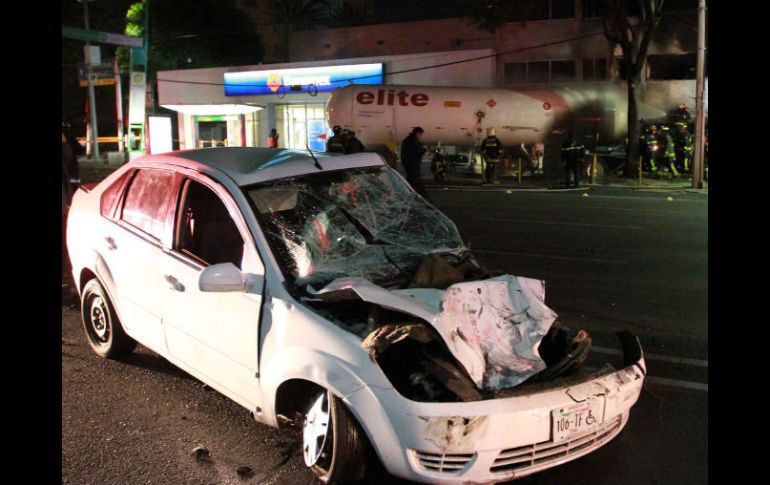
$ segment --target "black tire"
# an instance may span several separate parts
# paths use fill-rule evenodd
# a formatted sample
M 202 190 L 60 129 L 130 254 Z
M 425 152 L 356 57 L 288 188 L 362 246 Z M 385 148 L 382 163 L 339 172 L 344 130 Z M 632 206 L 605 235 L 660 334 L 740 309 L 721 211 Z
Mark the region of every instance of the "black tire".
M 81 300 L 81 317 L 87 341 L 94 352 L 102 358 L 118 359 L 131 353 L 138 343 L 126 334 L 115 312 L 114 307 L 105 290 L 97 279 L 90 279 L 83 288 Z
M 306 408 L 305 417 L 310 408 L 322 394 L 326 394 L 330 419 L 329 430 L 323 446 L 323 450 L 317 462 L 310 467 L 317 477 L 324 483 L 341 485 L 361 481 L 365 476 L 370 457 L 370 450 L 368 440 L 356 421 L 341 400 L 322 388 L 319 392 L 314 394 Z M 306 446 L 303 441 L 303 451 Z

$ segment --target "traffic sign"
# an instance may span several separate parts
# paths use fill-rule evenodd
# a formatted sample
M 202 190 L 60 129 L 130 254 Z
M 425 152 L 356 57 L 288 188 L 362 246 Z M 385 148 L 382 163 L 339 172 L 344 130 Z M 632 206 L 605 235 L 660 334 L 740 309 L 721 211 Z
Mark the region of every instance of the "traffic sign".
M 115 85 L 115 75 L 112 60 L 109 60 L 98 65 L 90 66 L 90 78 L 89 75 L 89 67 L 84 63 L 79 63 L 78 67 L 79 83 L 81 87 L 87 87 L 88 85 L 89 78 L 94 85 Z
M 128 46 L 135 47 L 143 47 L 145 40 L 141 37 L 135 37 L 118 34 L 89 30 L 72 27 L 62 26 L 62 37 L 89 42 L 94 42 Z

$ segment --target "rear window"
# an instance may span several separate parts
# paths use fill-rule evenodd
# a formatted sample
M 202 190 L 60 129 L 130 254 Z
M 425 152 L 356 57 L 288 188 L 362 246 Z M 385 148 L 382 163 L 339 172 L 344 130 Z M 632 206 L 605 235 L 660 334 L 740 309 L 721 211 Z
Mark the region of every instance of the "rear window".
M 112 183 L 102 194 L 100 204 L 100 211 L 103 216 L 112 218 L 114 215 L 115 206 L 121 193 L 122 193 L 126 183 L 133 171 L 129 170 Z
M 143 169 L 138 172 L 131 182 L 126 195 L 122 213 L 122 220 L 155 238 L 160 239 L 164 229 L 169 205 L 172 200 L 175 175 L 169 171 L 153 169 Z

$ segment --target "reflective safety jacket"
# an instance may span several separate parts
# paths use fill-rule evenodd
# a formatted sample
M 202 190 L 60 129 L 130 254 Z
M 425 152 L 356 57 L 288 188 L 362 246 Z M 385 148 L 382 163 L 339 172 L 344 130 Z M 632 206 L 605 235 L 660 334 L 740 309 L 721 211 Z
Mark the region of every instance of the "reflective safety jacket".
M 495 136 L 488 136 L 481 142 L 481 150 L 484 155 L 487 159 L 500 159 L 500 151 L 502 147 L 501 141 Z
M 688 132 L 680 133 L 676 141 L 676 151 L 688 153 L 692 152 L 693 148 L 693 136 Z
M 647 133 L 643 139 L 643 145 L 645 150 L 651 152 L 655 152 L 658 147 L 658 141 L 657 136 L 651 133 Z
M 663 156 L 669 158 L 673 158 L 675 153 L 674 148 L 674 143 L 672 137 L 667 133 L 659 137 L 659 143 L 663 151 Z
M 326 151 L 334 153 L 345 153 L 345 143 L 341 135 L 333 135 L 327 142 L 326 147 Z

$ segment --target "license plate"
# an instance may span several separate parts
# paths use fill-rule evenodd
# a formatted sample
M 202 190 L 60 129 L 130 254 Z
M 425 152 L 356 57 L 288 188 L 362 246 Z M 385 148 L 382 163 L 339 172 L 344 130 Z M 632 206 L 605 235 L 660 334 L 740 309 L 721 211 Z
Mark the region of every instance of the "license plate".
M 592 431 L 600 425 L 603 419 L 604 403 L 604 398 L 596 398 L 594 399 L 589 399 L 581 403 L 554 410 L 552 414 L 552 419 L 553 441 L 558 442 L 563 441 L 577 435 Z

